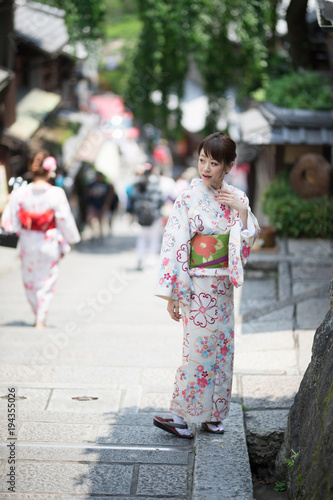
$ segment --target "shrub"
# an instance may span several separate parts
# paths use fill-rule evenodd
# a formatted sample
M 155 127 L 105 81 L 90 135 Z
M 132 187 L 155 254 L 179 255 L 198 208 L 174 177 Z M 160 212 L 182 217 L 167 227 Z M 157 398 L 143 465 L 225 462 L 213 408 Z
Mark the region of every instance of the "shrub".
M 333 99 L 332 90 L 329 80 L 318 73 L 314 72 L 291 72 L 280 77 L 268 80 L 264 89 L 259 89 L 252 94 L 255 99 L 268 101 L 277 106 L 292 109 L 325 110 L 331 110 L 333 106 Z
M 276 227 L 279 234 L 284 237 L 305 238 L 318 238 L 333 239 L 333 198 L 327 195 L 318 198 L 310 199 L 304 199 L 300 197 L 292 190 L 289 180 L 289 174 L 285 172 L 276 177 L 264 191 L 262 199 L 262 206 L 264 213 L 268 215 L 270 220 L 270 224 Z

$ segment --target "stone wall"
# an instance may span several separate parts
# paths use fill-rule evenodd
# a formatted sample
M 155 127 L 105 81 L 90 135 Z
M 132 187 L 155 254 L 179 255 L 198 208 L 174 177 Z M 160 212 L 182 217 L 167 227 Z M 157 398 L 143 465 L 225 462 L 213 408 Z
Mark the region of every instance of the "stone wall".
M 311 361 L 305 373 L 289 415 L 285 438 L 277 460 L 277 471 L 281 478 L 287 472 L 287 486 L 289 498 L 293 500 L 328 500 L 333 498 L 333 360 L 333 279 L 330 288 L 330 309 L 322 323 L 316 331 L 313 344 Z M 285 459 L 291 457 L 293 451 L 299 453 L 292 468 L 287 469 Z

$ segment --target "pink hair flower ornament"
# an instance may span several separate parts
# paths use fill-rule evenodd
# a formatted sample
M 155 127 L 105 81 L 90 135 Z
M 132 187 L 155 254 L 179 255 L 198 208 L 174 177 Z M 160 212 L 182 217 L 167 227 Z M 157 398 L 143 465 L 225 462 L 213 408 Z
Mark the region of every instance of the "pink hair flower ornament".
M 56 161 L 54 157 L 50 156 L 46 158 L 45 159 L 43 162 L 43 168 L 48 171 L 49 171 L 52 177 L 56 176 L 55 175 L 55 171 L 57 167 Z

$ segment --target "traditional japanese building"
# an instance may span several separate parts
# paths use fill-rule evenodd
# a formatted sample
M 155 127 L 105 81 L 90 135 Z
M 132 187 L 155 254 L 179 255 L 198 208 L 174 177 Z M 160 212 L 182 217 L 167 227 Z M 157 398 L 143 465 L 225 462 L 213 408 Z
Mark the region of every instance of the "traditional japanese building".
M 255 201 L 254 212 L 260 216 L 260 199 L 262 191 L 274 177 L 278 173 L 286 168 L 291 169 L 302 154 L 311 153 L 322 155 L 329 163 L 333 164 L 333 111 L 316 111 L 301 109 L 287 109 L 278 107 L 266 101 L 240 114 L 237 125 L 232 128 L 235 132 L 234 137 L 240 145 L 239 150 L 240 161 L 246 161 L 251 163 L 251 171 L 249 181 L 251 196 Z

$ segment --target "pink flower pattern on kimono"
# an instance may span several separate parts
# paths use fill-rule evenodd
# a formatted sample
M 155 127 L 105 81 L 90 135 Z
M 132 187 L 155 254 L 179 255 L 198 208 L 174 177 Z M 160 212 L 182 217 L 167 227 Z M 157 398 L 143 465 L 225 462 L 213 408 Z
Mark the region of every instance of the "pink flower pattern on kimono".
M 240 261 L 239 257 L 234 257 L 232 261 L 232 267 L 229 270 L 230 281 L 236 286 L 237 286 L 237 283 L 240 276 L 240 272 L 239 261 Z M 229 264 L 229 265 L 230 266 L 231 264 Z M 230 262 L 230 258 L 229 261 Z
M 187 405 L 188 413 L 193 416 L 198 416 L 202 414 L 203 412 L 203 405 L 199 402 L 194 402 L 196 403 L 191 403 Z
M 202 211 L 203 211 L 208 213 L 212 211 L 211 204 L 210 200 L 209 199 L 208 195 L 204 195 L 199 201 L 199 205 Z
M 190 198 L 190 196 L 182 193 L 180 199 L 179 199 L 175 202 L 175 206 L 179 213 L 182 214 L 185 207 L 188 211 L 189 210 L 189 206 L 186 200 Z
M 246 244 L 245 240 L 243 240 L 242 255 L 244 259 L 247 259 L 250 253 L 250 246 Z
M 222 324 L 227 324 L 230 320 L 231 315 L 233 308 L 232 304 L 227 302 L 220 305 L 218 312 L 219 322 L 220 320 Z
M 188 271 L 189 267 L 188 267 L 190 252 L 190 246 L 191 240 L 188 240 L 186 244 L 181 245 L 180 249 L 177 252 L 177 261 L 182 264 L 182 267 L 183 271 Z
M 232 298 L 232 293 L 231 284 L 227 276 L 222 276 L 218 282 L 217 285 L 213 284 L 212 283 L 212 288 L 213 294 L 222 295 L 226 295 L 230 297 L 231 300 Z
M 218 349 L 216 357 L 216 371 L 219 370 L 224 370 L 224 369 L 226 365 L 226 359 Z
M 169 233 L 165 233 L 163 237 L 163 243 L 162 243 L 164 247 L 166 252 L 170 251 L 171 249 L 175 244 L 175 238 Z
M 224 206 L 223 214 L 225 218 L 228 222 L 229 224 L 231 221 L 231 212 L 230 208 L 225 208 L 225 205 L 222 205 L 223 208 Z
M 171 274 L 170 275 L 171 269 L 170 272 L 166 272 L 162 278 L 160 279 L 160 283 L 162 279 L 163 281 L 163 283 L 167 288 L 175 283 L 177 279 L 177 275 L 175 274 Z
M 195 402 L 200 401 L 203 395 L 203 389 L 195 382 L 190 382 L 187 386 L 182 392 L 182 394 L 186 402 L 190 403 L 194 403 Z
M 186 284 L 181 281 L 175 281 L 174 289 L 174 293 L 180 300 L 186 296 L 188 292 L 188 288 Z
M 200 326 L 204 328 L 209 324 L 213 324 L 216 320 L 218 315 L 216 304 L 216 299 L 211 296 L 211 295 L 203 293 L 198 294 L 200 295 L 192 294 L 191 297 L 192 301 L 197 305 L 197 309 L 191 309 L 191 314 L 190 318 L 196 326 Z
M 220 347 L 220 352 L 223 357 L 225 357 L 226 356 L 228 352 L 228 348 L 227 345 L 222 345 L 224 346 Z
M 212 416 L 212 420 L 210 421 L 220 421 L 224 419 L 227 415 L 229 410 L 229 402 L 224 398 L 219 398 L 215 401 L 214 402 Z
M 190 218 L 190 223 L 193 234 L 199 233 L 203 231 L 204 229 L 203 221 L 202 220 L 199 215 L 195 215 L 195 217 L 194 218 Z
M 214 382 L 216 386 L 221 386 L 225 383 L 226 377 L 225 371 L 224 373 L 223 371 L 215 374 Z
M 207 336 L 202 336 L 204 337 L 198 337 L 195 342 L 194 345 L 195 351 L 203 357 L 206 358 L 210 357 L 214 355 L 216 346 L 216 342 L 214 340 Z
M 175 229 L 179 230 L 181 226 L 180 225 L 179 219 L 175 216 L 170 216 L 167 223 L 166 227 L 171 229 Z
M 213 366 L 212 363 L 204 363 L 202 364 L 197 366 L 194 375 L 197 381 L 197 383 L 201 388 L 205 388 L 207 386 L 212 382 L 214 364 Z

